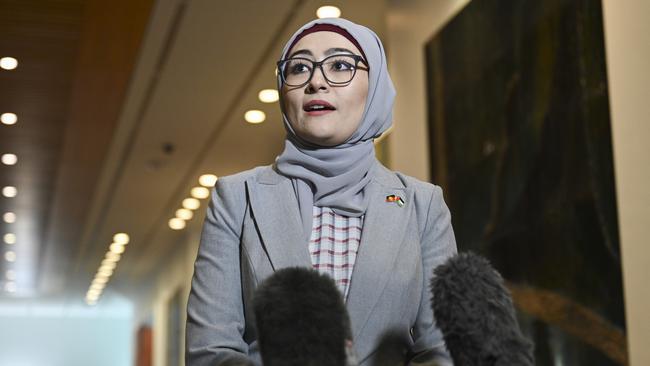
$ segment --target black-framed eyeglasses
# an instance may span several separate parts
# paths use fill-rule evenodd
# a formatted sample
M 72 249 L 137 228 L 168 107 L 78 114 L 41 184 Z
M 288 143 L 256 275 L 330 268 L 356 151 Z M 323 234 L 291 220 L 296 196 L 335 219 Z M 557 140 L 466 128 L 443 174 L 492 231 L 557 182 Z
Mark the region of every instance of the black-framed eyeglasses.
M 278 71 L 284 84 L 293 87 L 301 87 L 307 84 L 313 76 L 315 69 L 320 67 L 323 75 L 329 84 L 338 85 L 348 84 L 355 76 L 357 69 L 369 71 L 368 63 L 359 55 L 337 54 L 325 58 L 321 61 L 317 62 L 306 58 L 298 57 L 277 61 Z M 365 67 L 359 66 L 359 63 L 363 63 Z

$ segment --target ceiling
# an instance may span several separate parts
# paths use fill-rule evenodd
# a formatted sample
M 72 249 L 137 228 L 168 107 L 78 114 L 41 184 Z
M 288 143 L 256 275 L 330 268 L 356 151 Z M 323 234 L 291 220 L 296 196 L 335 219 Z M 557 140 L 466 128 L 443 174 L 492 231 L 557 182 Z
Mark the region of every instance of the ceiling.
M 256 99 L 259 90 L 275 87 L 274 64 L 282 47 L 294 30 L 315 16 L 315 10 L 325 2 L 309 0 L 239 1 L 189 0 L 152 0 L 74 1 L 0 0 L 0 57 L 11 56 L 20 60 L 17 70 L 0 70 L 0 113 L 16 112 L 19 122 L 12 126 L 0 125 L 0 153 L 12 152 L 19 156 L 16 166 L 0 165 L 0 185 L 15 185 L 20 193 L 14 198 L 0 197 L 0 211 L 14 211 L 19 219 L 11 224 L 0 222 L 0 233 L 16 233 L 16 244 L 2 244 L 3 251 L 12 250 L 18 255 L 13 263 L 0 258 L 0 285 L 11 281 L 4 275 L 9 268 L 15 272 L 16 292 L 0 291 L 0 298 L 40 297 L 64 294 L 82 299 L 115 233 L 126 232 L 131 238 L 110 282 L 124 289 L 149 282 L 190 234 L 199 231 L 205 208 L 205 199 L 184 230 L 170 230 L 168 223 L 203 173 L 223 176 L 271 162 L 283 147 L 283 130 L 277 103 L 265 104 Z M 346 17 L 375 29 L 381 36 L 384 31 L 385 0 L 330 1 L 326 4 L 339 6 Z M 261 109 L 268 115 L 264 124 L 247 124 L 242 117 L 247 109 Z

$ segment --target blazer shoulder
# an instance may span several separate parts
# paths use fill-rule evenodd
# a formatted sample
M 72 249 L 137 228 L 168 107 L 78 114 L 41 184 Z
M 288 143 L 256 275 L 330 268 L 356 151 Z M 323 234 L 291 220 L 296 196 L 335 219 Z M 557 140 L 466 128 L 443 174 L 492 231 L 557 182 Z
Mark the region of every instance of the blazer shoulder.
M 413 190 L 416 200 L 421 201 L 425 201 L 427 204 L 435 195 L 442 195 L 442 190 L 439 186 L 429 182 L 423 181 L 411 176 L 402 173 L 398 171 L 393 171 L 380 164 L 379 165 L 379 169 L 377 174 L 378 180 L 381 184 L 394 188 L 404 188 Z
M 395 173 L 407 188 L 411 188 L 414 193 L 414 202 L 419 221 L 426 219 L 432 212 L 430 211 L 436 211 L 447 208 L 444 203 L 444 198 L 443 191 L 441 187 L 432 183 L 420 180 L 411 176 L 406 175 L 396 171 Z M 437 212 L 433 212 L 433 214 L 437 214 Z
M 442 191 L 441 187 L 432 183 L 420 180 L 414 177 L 404 174 L 400 172 L 395 172 L 396 176 L 400 179 L 407 188 L 413 188 L 417 194 L 422 194 L 430 196 L 438 191 Z
M 221 177 L 217 180 L 216 187 L 217 189 L 224 188 L 229 190 L 234 189 L 243 189 L 245 182 L 251 180 L 257 181 L 259 177 L 268 175 L 272 174 L 273 170 L 272 166 L 259 166 L 248 170 L 239 172 L 234 174 Z
M 256 180 L 258 176 L 263 175 L 265 171 L 272 169 L 268 166 L 259 166 L 254 168 L 234 174 L 220 177 L 219 178 L 212 190 L 212 203 L 215 207 L 219 202 L 226 207 L 237 212 L 242 211 L 242 212 L 247 203 L 246 183 L 252 179 Z
M 415 210 L 415 217 L 421 234 L 432 224 L 430 220 L 435 220 L 435 218 L 449 214 L 448 209 L 445 203 L 443 192 L 441 187 L 432 183 L 420 180 L 416 178 L 397 171 L 392 171 L 382 166 L 382 170 L 378 174 L 385 183 L 387 182 L 392 186 L 401 185 L 403 188 L 413 190 L 413 203 Z

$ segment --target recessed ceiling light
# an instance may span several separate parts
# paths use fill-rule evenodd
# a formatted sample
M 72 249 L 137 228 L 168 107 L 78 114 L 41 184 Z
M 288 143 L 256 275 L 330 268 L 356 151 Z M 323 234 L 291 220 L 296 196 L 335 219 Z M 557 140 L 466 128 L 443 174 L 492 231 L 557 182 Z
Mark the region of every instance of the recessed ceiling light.
M 121 256 L 119 254 L 115 253 L 109 251 L 104 257 L 108 261 L 117 263 L 120 259 Z
M 218 179 L 217 175 L 211 174 L 204 174 L 200 176 L 199 181 L 200 184 L 205 187 L 210 187 L 208 188 L 214 187 Z
M 102 261 L 102 265 L 98 268 L 104 268 L 115 269 L 116 266 L 117 268 L 117 263 L 109 261 L 105 259 Z
M 111 276 L 113 273 L 115 271 L 111 268 L 102 266 L 102 267 L 99 268 L 97 273 L 107 276 Z
M 247 122 L 254 124 L 258 124 L 264 122 L 266 116 L 264 112 L 259 110 L 250 110 L 245 113 L 244 117 Z
M 6 233 L 3 237 L 4 242 L 7 244 L 15 244 L 16 242 L 16 235 L 13 233 Z
M 204 199 L 210 196 L 210 192 L 207 188 L 203 187 L 193 187 L 191 191 L 191 196 L 198 199 Z
M 109 247 L 110 252 L 116 253 L 117 254 L 121 254 L 125 251 L 125 247 L 123 245 L 116 243 L 112 243 Z
M 6 223 L 13 223 L 16 221 L 16 217 L 15 213 L 11 212 L 5 212 L 3 215 L 3 221 Z
M 114 253 L 109 251 L 109 252 L 106 253 L 105 258 L 107 260 L 115 262 L 119 261 L 121 256 L 120 254 Z
M 110 271 L 111 275 L 114 270 L 116 266 L 115 263 L 110 263 L 112 264 L 104 264 L 100 266 L 98 271 Z
M 338 7 L 332 6 L 322 6 L 317 9 L 317 10 L 316 14 L 318 18 L 337 18 L 341 16 L 341 11 Z
M 101 263 L 101 267 L 105 267 L 113 269 L 115 269 L 116 265 L 117 265 L 116 262 L 106 259 L 104 259 Z
M 16 279 L 16 275 L 14 270 L 7 270 L 5 273 L 5 275 L 6 279 L 12 281 Z
M 106 276 L 98 276 L 96 275 L 92 282 L 94 284 L 106 284 L 108 281 L 108 277 Z
M 99 297 L 99 295 L 86 295 L 86 299 L 85 297 L 86 302 L 89 306 L 93 306 L 97 304 L 97 301 Z
M 124 233 L 116 233 L 113 238 L 113 242 L 121 245 L 125 245 L 128 244 L 130 239 L 128 234 Z
M 279 99 L 279 95 L 277 90 L 273 89 L 263 89 L 265 90 L 261 90 L 258 94 L 258 97 L 260 101 L 266 103 L 270 103 L 277 102 Z
M 191 220 L 193 216 L 193 212 L 190 210 L 182 208 L 183 209 L 178 209 L 176 212 L 176 217 L 186 221 Z
M 17 115 L 13 113 L 2 113 L 4 114 L 0 115 L 0 121 L 4 124 L 8 125 L 12 125 L 16 123 L 17 121 Z
M 184 228 L 185 226 L 186 225 L 184 220 L 180 218 L 173 218 L 169 220 L 168 224 L 171 229 L 176 230 L 180 230 Z
M 2 163 L 6 165 L 15 165 L 17 162 L 17 157 L 15 154 L 7 153 L 8 154 L 3 154 L 1 158 Z
M 107 284 L 103 283 L 94 282 L 90 284 L 90 288 L 96 288 L 102 290 L 100 289 L 105 289 L 103 288 L 107 286 L 105 285 Z
M 7 261 L 10 262 L 14 262 L 16 259 L 16 253 L 12 251 L 7 251 L 4 256 Z
M 0 67 L 3 69 L 7 70 L 11 70 L 15 69 L 18 65 L 18 60 L 12 57 L 3 57 L 1 58 L 0 59 Z
M 17 195 L 17 191 L 16 187 L 12 186 L 5 186 L 4 188 L 3 186 L 2 192 L 3 196 L 9 198 L 15 197 Z
M 110 274 L 102 273 L 98 273 L 100 272 L 96 273 L 95 277 L 92 283 L 93 284 L 101 284 L 105 285 L 109 282 L 110 278 Z
M 101 294 L 101 290 L 99 290 L 89 289 L 87 293 L 87 298 L 90 299 L 97 298 Z
M 8 282 L 6 283 L 4 288 L 6 292 L 10 292 L 12 293 L 16 291 L 16 286 L 15 282 Z
M 199 208 L 200 206 L 200 201 L 194 198 L 185 198 L 182 203 L 182 207 L 191 210 L 195 210 Z

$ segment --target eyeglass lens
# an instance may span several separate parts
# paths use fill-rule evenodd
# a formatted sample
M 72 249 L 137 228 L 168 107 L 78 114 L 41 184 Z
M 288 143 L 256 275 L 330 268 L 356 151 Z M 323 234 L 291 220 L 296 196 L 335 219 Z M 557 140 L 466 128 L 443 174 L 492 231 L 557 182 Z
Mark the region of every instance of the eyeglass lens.
M 343 84 L 351 81 L 356 71 L 357 59 L 352 56 L 344 55 L 336 55 L 324 59 L 321 68 L 325 77 L 329 83 Z M 314 72 L 314 62 L 310 60 L 302 58 L 293 58 L 284 61 L 281 67 L 283 77 L 286 84 L 290 86 L 299 86 L 307 83 Z

